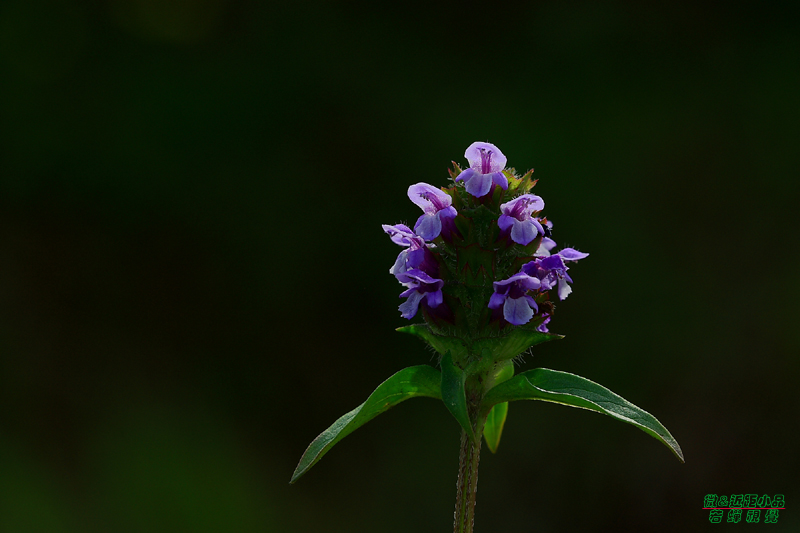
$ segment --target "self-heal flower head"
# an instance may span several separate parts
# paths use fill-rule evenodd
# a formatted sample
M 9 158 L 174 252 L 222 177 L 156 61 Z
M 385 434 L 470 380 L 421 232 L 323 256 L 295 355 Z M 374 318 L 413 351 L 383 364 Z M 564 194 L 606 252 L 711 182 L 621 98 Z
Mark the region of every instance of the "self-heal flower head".
M 568 283 L 574 282 L 567 273 L 568 268 L 565 263 L 567 261 L 577 261 L 588 256 L 590 254 L 580 252 L 571 248 L 566 248 L 555 254 L 546 257 L 537 259 L 522 266 L 522 271 L 531 276 L 538 278 L 541 282 L 541 290 L 546 291 L 551 289 L 557 286 L 557 292 L 560 300 L 564 300 L 573 290 Z
M 540 222 L 531 216 L 534 211 L 541 211 L 544 207 L 544 202 L 542 198 L 538 196 L 530 194 L 524 194 L 500 206 L 502 214 L 498 220 L 498 226 L 505 231 L 511 228 L 511 239 L 518 244 L 526 245 L 533 241 L 540 234 L 544 234 L 544 230 Z
M 492 309 L 499 309 L 502 305 L 504 318 L 510 323 L 516 325 L 522 325 L 530 321 L 538 307 L 532 296 L 525 294 L 530 290 L 536 290 L 540 288 L 541 284 L 540 280 L 521 271 L 507 279 L 493 283 L 494 291 L 487 306 Z
M 482 142 L 473 142 L 465 152 L 465 157 L 471 166 L 459 174 L 455 181 L 464 181 L 467 192 L 476 197 L 484 197 L 490 190 L 493 182 L 505 190 L 508 188 L 508 180 L 502 172 L 508 160 L 494 144 Z
M 434 308 L 443 303 L 443 295 L 441 289 L 444 283 L 443 280 L 433 278 L 424 272 L 418 269 L 407 270 L 405 274 L 409 280 L 405 285 L 409 288 L 399 295 L 402 297 L 408 297 L 407 301 L 400 305 L 399 309 L 403 318 L 410 319 L 416 315 L 421 300 L 425 298 L 428 306 Z
M 408 196 L 411 201 L 422 209 L 424 213 L 420 216 L 415 225 L 414 230 L 418 236 L 427 241 L 431 241 L 440 235 L 444 224 L 446 224 L 457 216 L 457 211 L 452 206 L 452 198 L 443 191 L 425 183 L 418 183 L 409 187 Z

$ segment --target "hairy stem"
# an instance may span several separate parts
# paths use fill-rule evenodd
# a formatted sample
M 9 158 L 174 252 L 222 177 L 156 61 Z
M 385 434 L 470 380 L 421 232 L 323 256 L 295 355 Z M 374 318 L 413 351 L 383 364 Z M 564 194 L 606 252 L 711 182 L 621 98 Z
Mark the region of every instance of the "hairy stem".
M 462 429 L 457 488 L 456 503 L 454 515 L 454 533 L 473 533 L 473 528 L 478 476 L 478 470 L 483 428 L 486 419 L 482 417 L 473 427 L 478 438 L 478 444 L 473 443 Z

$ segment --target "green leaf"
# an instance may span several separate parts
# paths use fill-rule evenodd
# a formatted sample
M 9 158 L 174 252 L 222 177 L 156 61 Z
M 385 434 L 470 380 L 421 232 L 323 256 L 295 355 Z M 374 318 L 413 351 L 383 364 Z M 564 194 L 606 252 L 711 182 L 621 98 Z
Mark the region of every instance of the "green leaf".
M 441 381 L 440 372 L 427 364 L 403 369 L 393 375 L 377 387 L 364 403 L 341 417 L 311 443 L 303 455 L 289 483 L 294 483 L 325 455 L 333 446 L 350 433 L 402 401 L 419 396 L 441 399 L 440 385 Z
M 496 453 L 500 440 L 508 411 L 508 402 L 503 402 L 493 406 L 486 419 L 483 432 L 484 437 L 491 452 Z M 507 360 L 495 364 L 493 371 L 489 376 L 486 382 L 488 390 L 512 378 L 515 370 L 512 360 Z
M 489 448 L 492 453 L 496 453 L 500 440 L 505 421 L 507 417 L 508 409 L 508 402 L 503 402 L 493 406 L 488 416 L 484 427 L 484 431 L 483 435 Z
M 602 386 L 585 378 L 569 373 L 540 368 L 524 372 L 490 390 L 484 398 L 482 409 L 486 410 L 495 405 L 503 402 L 528 399 L 552 402 L 599 412 L 635 426 L 662 442 L 684 463 L 684 458 L 680 447 L 670 433 L 655 417 Z
M 451 353 L 447 352 L 443 357 L 441 363 L 441 388 L 442 400 L 447 408 L 466 432 L 470 439 L 475 440 L 474 433 L 468 412 L 465 389 L 466 374 L 463 370 L 453 363 Z

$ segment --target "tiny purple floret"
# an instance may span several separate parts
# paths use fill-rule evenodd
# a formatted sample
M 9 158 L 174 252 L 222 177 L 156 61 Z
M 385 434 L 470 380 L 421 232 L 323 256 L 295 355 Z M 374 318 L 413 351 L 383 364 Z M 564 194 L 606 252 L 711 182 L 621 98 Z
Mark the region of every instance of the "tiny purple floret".
M 389 272 L 397 277 L 401 283 L 408 281 L 404 276 L 407 270 L 419 267 L 422 263 L 425 257 L 425 243 L 423 239 L 415 234 L 410 228 L 403 224 L 395 225 L 382 225 L 383 230 L 388 234 L 394 243 L 408 248 L 400 252 L 394 264 L 390 269 Z
M 455 181 L 464 181 L 467 192 L 476 197 L 482 197 L 489 193 L 493 182 L 504 190 L 508 189 L 508 181 L 503 172 L 507 159 L 499 149 L 494 144 L 483 142 L 473 142 L 464 153 L 471 167 L 461 172 Z
M 443 285 L 443 280 L 433 278 L 424 272 L 418 269 L 410 269 L 405 274 L 409 280 L 405 285 L 409 288 L 399 295 L 402 297 L 408 297 L 407 301 L 400 305 L 399 309 L 403 318 L 410 319 L 416 315 L 421 300 L 425 298 L 428 306 L 434 308 L 440 305 L 443 301 L 443 295 L 441 289 Z
M 518 244 L 526 245 L 533 241 L 540 234 L 545 234 L 541 224 L 537 219 L 532 217 L 532 213 L 536 211 L 541 211 L 544 207 L 544 202 L 541 197 L 530 194 L 524 194 L 500 206 L 502 214 L 498 220 L 498 226 L 504 231 L 511 229 L 511 239 Z
M 540 288 L 541 284 L 540 280 L 521 271 L 505 280 L 493 283 L 495 293 L 491 296 L 488 307 L 492 309 L 499 309 L 502 305 L 504 318 L 510 323 L 516 325 L 522 325 L 530 321 L 538 307 L 534 299 L 525 293 L 529 290 L 536 290 Z
M 452 198 L 442 190 L 425 183 L 418 183 L 409 187 L 408 196 L 411 201 L 422 209 L 424 213 L 420 216 L 415 225 L 414 230 L 418 236 L 427 241 L 433 240 L 441 234 L 443 224 L 457 216 L 457 211 L 452 206 Z
M 546 291 L 551 289 L 557 286 L 557 292 L 560 300 L 564 300 L 573 290 L 568 283 L 574 282 L 567 273 L 568 268 L 564 261 L 577 261 L 588 256 L 590 254 L 580 252 L 571 248 L 566 248 L 555 254 L 546 257 L 538 258 L 522 266 L 522 271 L 530 276 L 538 278 L 541 282 L 541 290 Z

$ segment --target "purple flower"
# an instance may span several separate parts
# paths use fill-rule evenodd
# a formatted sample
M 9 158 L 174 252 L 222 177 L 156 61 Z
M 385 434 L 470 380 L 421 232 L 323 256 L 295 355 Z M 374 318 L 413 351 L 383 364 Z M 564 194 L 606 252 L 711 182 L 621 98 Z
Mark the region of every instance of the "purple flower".
M 424 214 L 420 216 L 415 225 L 414 231 L 426 241 L 430 241 L 439 236 L 442 231 L 443 223 L 448 223 L 457 216 L 457 211 L 452 206 L 452 198 L 444 192 L 426 183 L 419 183 L 409 187 L 408 192 L 409 199 L 423 210 Z
M 547 257 L 551 255 L 551 250 L 557 246 L 556 242 L 548 236 L 550 234 L 553 227 L 553 223 L 549 220 L 546 220 L 544 227 L 548 228 L 544 230 L 542 239 L 538 248 L 534 255 L 536 257 Z
M 483 142 L 473 142 L 465 152 L 465 157 L 471 166 L 459 174 L 455 181 L 464 181 L 466 190 L 475 197 L 485 196 L 490 190 L 493 182 L 505 190 L 508 188 L 508 182 L 503 172 L 507 159 L 499 149 L 492 144 Z
M 549 331 L 547 325 L 550 321 L 552 317 L 548 314 L 544 314 L 543 316 L 545 316 L 544 320 L 538 325 L 536 329 L 540 332 L 543 333 L 549 333 Z
M 526 245 L 533 241 L 539 233 L 544 234 L 544 231 L 539 221 L 531 216 L 534 211 L 541 211 L 544 207 L 544 201 L 538 196 L 530 194 L 525 194 L 499 206 L 503 214 L 498 218 L 498 225 L 504 232 L 511 228 L 511 239 L 515 242 L 522 245 Z
M 425 258 L 426 249 L 424 240 L 412 232 L 412 230 L 403 224 L 392 225 L 382 225 L 383 230 L 388 234 L 394 243 L 408 248 L 400 252 L 394 264 L 390 269 L 389 272 L 397 277 L 402 282 L 409 281 L 401 278 L 407 270 L 419 267 Z
M 571 248 L 566 248 L 555 254 L 546 257 L 538 258 L 522 266 L 522 271 L 530 276 L 538 278 L 541 283 L 541 290 L 548 291 L 557 286 L 557 292 L 560 300 L 564 300 L 573 291 L 567 282 L 572 283 L 573 281 L 567 273 L 568 268 L 564 261 L 577 261 L 588 256 L 590 254 L 580 252 Z
M 541 284 L 540 280 L 521 271 L 505 280 L 493 283 L 494 293 L 491 297 L 488 307 L 492 309 L 499 309 L 502 305 L 504 318 L 510 323 L 516 325 L 522 325 L 528 322 L 533 316 L 538 307 L 534 299 L 525 293 L 529 290 L 535 290 L 540 288 Z
M 443 301 L 443 295 L 441 289 L 443 285 L 443 280 L 433 278 L 424 272 L 418 269 L 412 269 L 405 272 L 405 276 L 410 280 L 403 284 L 409 288 L 399 296 L 408 298 L 404 303 L 399 306 L 402 318 L 411 319 L 416 315 L 421 300 L 425 297 L 429 307 L 434 308 L 440 305 Z

